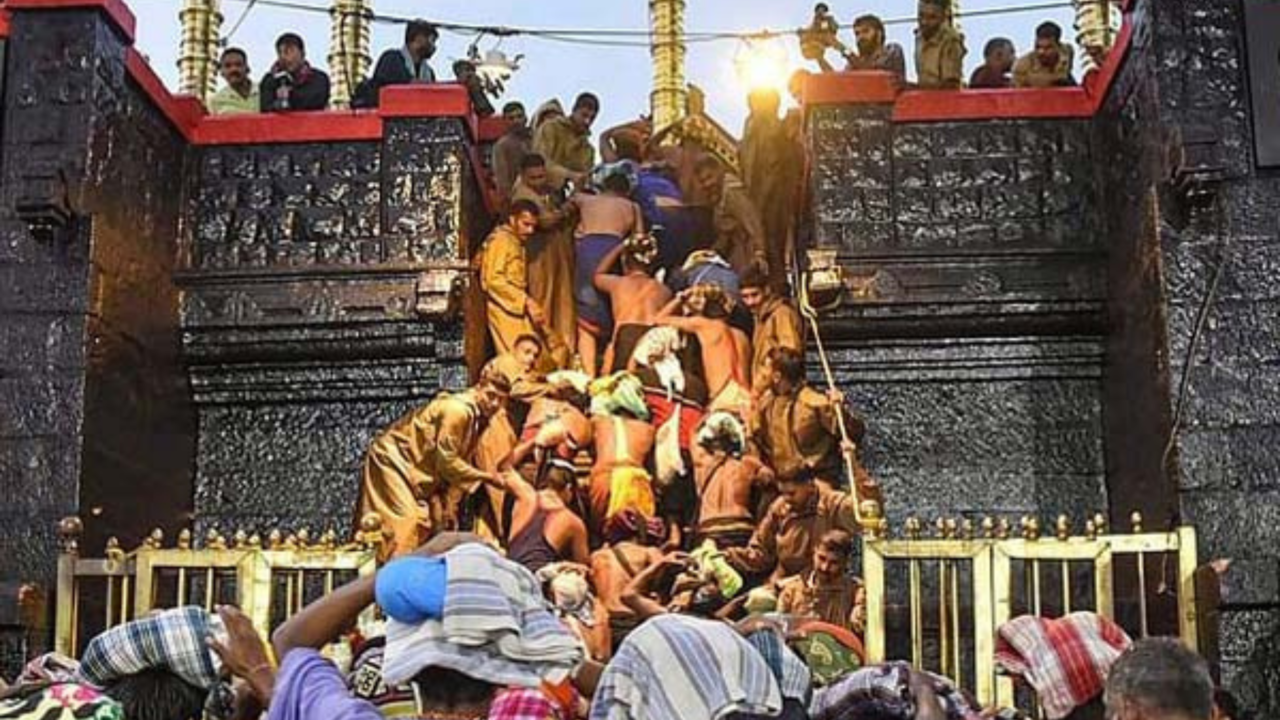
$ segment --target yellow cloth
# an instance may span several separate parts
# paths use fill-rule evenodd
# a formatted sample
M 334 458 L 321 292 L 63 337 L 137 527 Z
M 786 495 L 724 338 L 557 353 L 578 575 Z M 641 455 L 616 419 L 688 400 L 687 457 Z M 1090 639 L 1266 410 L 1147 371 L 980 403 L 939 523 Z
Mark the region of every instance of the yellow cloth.
M 634 467 L 616 467 L 610 470 L 610 492 L 606 518 L 610 518 L 626 509 L 633 509 L 646 518 L 654 516 L 656 507 L 650 475 L 645 469 Z
M 587 133 L 580 132 L 569 117 L 559 117 L 547 121 L 538 128 L 534 138 L 533 149 L 546 160 L 547 168 L 554 184 L 559 185 L 572 175 L 588 172 L 594 164 L 595 151 L 590 142 Z
M 752 338 L 753 355 L 751 369 L 751 382 L 753 387 L 769 382 L 765 368 L 770 352 L 776 348 L 789 348 L 803 353 L 804 347 L 801 319 L 799 313 L 791 303 L 783 298 L 774 297 L 764 303 L 757 317 Z
M 497 353 L 504 354 L 514 350 L 515 341 L 522 334 L 538 334 L 527 313 L 528 288 L 527 267 L 524 244 L 506 224 L 495 229 L 486 240 L 482 250 L 480 282 L 486 301 L 486 314 L 488 325 Z
M 1071 75 L 1071 69 L 1073 62 L 1073 49 L 1069 46 L 1059 43 L 1059 60 L 1055 68 L 1046 68 L 1039 62 L 1034 51 L 1021 56 L 1015 63 L 1012 70 L 1013 86 L 1021 88 L 1046 88 L 1066 85 Z
M 940 27 L 933 37 L 926 40 L 917 31 L 915 53 L 917 73 L 917 85 L 924 89 L 960 89 L 963 75 L 963 60 L 967 52 L 963 35 L 952 27 L 944 25 Z
M 473 395 L 468 391 L 455 395 L 443 393 L 428 404 L 403 416 L 372 441 L 365 456 L 357 521 L 368 512 L 379 512 L 389 539 L 382 547 L 381 559 L 412 551 L 428 536 L 444 511 L 429 512 L 429 502 L 440 504 L 439 498 L 449 486 L 473 486 L 486 475 L 471 463 L 480 433 L 482 417 Z
M 538 205 L 540 216 L 540 230 L 530 242 L 528 249 L 528 279 L 529 293 L 547 313 L 548 322 L 561 344 L 571 348 L 576 340 L 576 308 L 573 291 L 575 260 L 575 248 L 571 224 L 563 222 L 556 226 L 549 225 L 549 217 L 553 210 L 549 196 L 538 193 L 517 180 L 513 193 L 513 200 L 527 199 Z
M 209 98 L 208 108 L 211 113 L 217 115 L 225 114 L 256 113 L 260 112 L 260 100 L 258 87 L 251 82 L 249 96 L 243 96 L 231 86 L 226 86 Z

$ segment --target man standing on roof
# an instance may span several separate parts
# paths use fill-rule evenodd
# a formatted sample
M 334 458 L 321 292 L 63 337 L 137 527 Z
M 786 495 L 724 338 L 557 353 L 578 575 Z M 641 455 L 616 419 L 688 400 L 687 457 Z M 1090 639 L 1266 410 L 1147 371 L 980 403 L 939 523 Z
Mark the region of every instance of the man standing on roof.
M 325 110 L 328 106 L 330 91 L 330 80 L 327 74 L 311 66 L 306 59 L 304 40 L 296 33 L 285 33 L 278 38 L 275 46 L 279 58 L 259 85 L 260 109 L 264 112 L 283 112 L 313 110 Z
M 223 51 L 219 63 L 219 69 L 227 85 L 209 98 L 209 110 L 215 114 L 256 113 L 260 112 L 260 100 L 256 86 L 249 75 L 250 71 L 245 51 L 236 47 L 229 47 Z
M 961 88 L 963 59 L 966 53 L 964 36 L 950 25 L 947 17 L 949 4 L 947 0 L 920 0 L 918 7 L 918 28 L 916 32 L 916 52 L 917 86 L 922 89 L 954 90 Z
M 380 90 L 385 86 L 417 83 L 434 83 L 437 79 L 434 70 L 428 62 L 437 50 L 438 30 L 433 24 L 423 20 L 415 20 L 408 23 L 405 30 L 405 44 L 400 48 L 388 49 L 380 56 L 372 76 L 359 87 L 355 107 L 378 107 Z

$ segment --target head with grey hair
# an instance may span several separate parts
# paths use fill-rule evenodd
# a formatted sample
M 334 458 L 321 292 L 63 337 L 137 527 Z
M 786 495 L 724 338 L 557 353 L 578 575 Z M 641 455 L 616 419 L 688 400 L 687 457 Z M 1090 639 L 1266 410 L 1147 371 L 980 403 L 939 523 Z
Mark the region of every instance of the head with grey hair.
M 1105 698 L 1109 718 L 1116 720 L 1210 720 L 1212 713 L 1213 684 L 1204 659 L 1174 638 L 1149 638 L 1135 642 L 1112 666 L 1106 683 Z

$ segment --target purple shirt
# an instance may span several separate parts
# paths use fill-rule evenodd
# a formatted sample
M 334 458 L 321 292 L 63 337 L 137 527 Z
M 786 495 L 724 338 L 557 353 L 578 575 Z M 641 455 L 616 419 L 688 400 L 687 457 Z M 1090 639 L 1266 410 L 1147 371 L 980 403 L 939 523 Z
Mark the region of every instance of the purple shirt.
M 291 650 L 285 657 L 276 676 L 275 688 L 267 720 L 314 720 L 321 718 L 328 720 L 382 720 L 382 715 L 375 706 L 367 701 L 352 697 L 343 676 L 333 664 L 321 656 L 315 649 L 299 649 Z

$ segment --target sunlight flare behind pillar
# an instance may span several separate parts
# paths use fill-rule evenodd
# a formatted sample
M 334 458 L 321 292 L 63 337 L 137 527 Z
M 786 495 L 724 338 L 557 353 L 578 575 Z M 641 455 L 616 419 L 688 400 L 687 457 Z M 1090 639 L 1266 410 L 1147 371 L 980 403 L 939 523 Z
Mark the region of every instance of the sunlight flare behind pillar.
M 181 39 L 178 63 L 181 92 L 193 95 L 205 100 L 214 92 L 217 70 L 219 34 L 223 18 L 219 10 L 219 0 L 185 0 L 180 14 L 181 28 Z
M 349 107 L 351 97 L 369 69 L 371 63 L 370 48 L 371 21 L 373 17 L 372 0 L 332 0 L 330 14 L 332 23 L 328 58 L 332 87 L 330 106 L 340 108 Z

